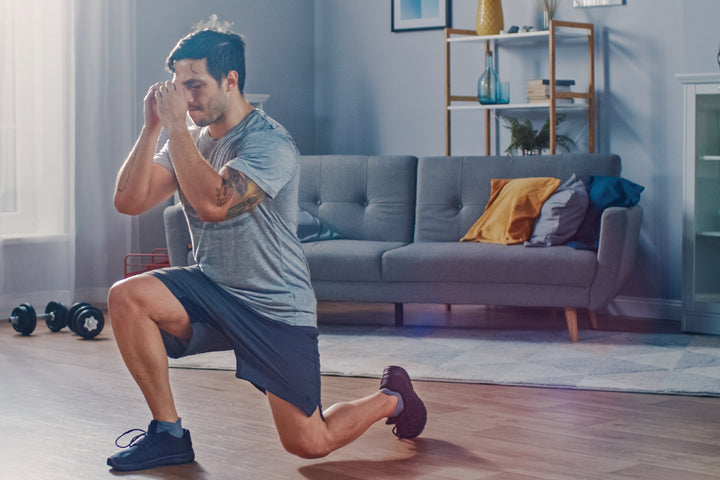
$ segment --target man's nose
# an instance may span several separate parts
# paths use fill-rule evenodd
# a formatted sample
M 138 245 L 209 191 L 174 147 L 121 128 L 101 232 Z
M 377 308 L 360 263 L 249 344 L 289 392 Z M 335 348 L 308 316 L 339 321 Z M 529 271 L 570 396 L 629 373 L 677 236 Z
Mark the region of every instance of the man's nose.
M 177 89 L 180 90 L 183 95 L 185 99 L 188 103 L 192 100 L 192 94 L 189 89 L 185 87 L 186 86 L 182 84 L 177 82 L 173 82 Z

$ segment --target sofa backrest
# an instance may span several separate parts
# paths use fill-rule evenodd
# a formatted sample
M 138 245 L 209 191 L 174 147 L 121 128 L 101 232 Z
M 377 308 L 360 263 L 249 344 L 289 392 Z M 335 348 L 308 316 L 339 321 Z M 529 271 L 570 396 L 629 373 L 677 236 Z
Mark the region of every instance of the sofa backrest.
M 566 154 L 547 156 L 493 156 L 487 157 L 475 156 L 427 157 L 419 159 L 415 234 L 414 241 L 459 241 L 483 213 L 490 197 L 491 179 L 534 177 L 556 177 L 563 182 L 575 174 L 587 185 L 589 175 L 621 176 L 621 161 L 619 156 L 604 154 Z
M 300 178 L 298 202 L 300 207 L 336 229 L 344 238 L 383 241 L 409 242 L 413 241 L 417 171 L 417 158 L 412 156 L 383 156 L 329 155 L 325 156 L 301 156 L 300 161 Z

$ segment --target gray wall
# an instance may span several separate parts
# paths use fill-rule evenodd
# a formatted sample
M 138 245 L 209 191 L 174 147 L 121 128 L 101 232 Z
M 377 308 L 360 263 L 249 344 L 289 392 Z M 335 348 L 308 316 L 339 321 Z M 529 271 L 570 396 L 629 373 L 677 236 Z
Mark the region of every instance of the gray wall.
M 709 0 L 628 0 L 625 6 L 578 9 L 568 0 L 560 5 L 556 18 L 595 23 L 596 32 L 596 90 L 598 101 L 597 151 L 618 153 L 623 158 L 624 176 L 647 187 L 641 200 L 645 211 L 640 257 L 634 274 L 623 294 L 625 311 L 641 315 L 678 317 L 681 293 L 682 108 L 680 84 L 673 75 L 682 72 L 717 72 L 715 57 L 719 39 L 715 22 L 720 16 L 720 2 Z M 390 33 L 389 2 L 359 2 L 352 0 L 316 0 L 316 104 L 318 149 L 325 153 L 408 153 L 418 155 L 444 154 L 444 43 L 442 30 Z M 524 97 L 524 80 L 536 76 L 547 76 L 547 49 L 525 45 L 515 47 L 506 43 L 500 48 L 500 78 L 511 81 L 511 101 Z M 472 94 L 485 59 L 481 47 L 453 46 L 453 93 Z M 484 150 L 480 138 L 481 114 L 474 112 L 453 113 L 453 154 L 481 154 Z M 539 14 L 535 0 L 504 0 L 503 8 L 506 27 L 538 24 Z M 564 60 L 557 75 L 586 80 L 585 48 L 569 47 L 561 51 Z M 473 30 L 477 0 L 453 0 L 453 27 Z M 571 115 L 561 126 L 583 146 L 586 140 L 581 117 L 576 129 Z M 507 134 L 501 123 L 500 138 Z

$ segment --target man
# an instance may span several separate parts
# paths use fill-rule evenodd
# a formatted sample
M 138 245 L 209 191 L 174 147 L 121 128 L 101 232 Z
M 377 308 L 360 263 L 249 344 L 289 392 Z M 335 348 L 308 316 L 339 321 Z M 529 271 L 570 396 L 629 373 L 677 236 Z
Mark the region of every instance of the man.
M 129 471 L 191 462 L 195 459 L 189 432 L 182 427 L 170 388 L 167 356 L 176 357 L 214 350 L 234 350 L 237 358 L 237 377 L 250 381 L 267 396 L 281 443 L 288 452 L 306 458 L 322 457 L 354 440 L 375 422 L 383 418 L 395 426 L 393 432 L 401 438 L 412 438 L 422 433 L 427 412 L 404 369 L 393 366 L 384 370 L 380 391 L 359 400 L 337 404 L 322 412 L 320 400 L 320 378 L 315 302 L 306 261 L 297 234 L 298 152 L 290 135 L 282 126 L 250 105 L 243 96 L 245 76 L 244 41 L 236 34 L 206 29 L 183 37 L 166 60 L 174 80 L 153 84 L 144 100 L 144 124 L 138 140 L 118 173 L 114 202 L 119 212 L 137 216 L 179 192 L 191 232 L 196 266 L 158 270 L 117 282 L 110 291 L 108 306 L 116 341 L 124 361 L 143 394 L 153 418 L 147 431 L 135 437 L 126 448 L 108 459 L 108 464 L 118 470 Z M 162 127 L 168 135 L 167 144 L 155 155 L 155 150 Z M 188 115 L 198 128 L 186 127 Z

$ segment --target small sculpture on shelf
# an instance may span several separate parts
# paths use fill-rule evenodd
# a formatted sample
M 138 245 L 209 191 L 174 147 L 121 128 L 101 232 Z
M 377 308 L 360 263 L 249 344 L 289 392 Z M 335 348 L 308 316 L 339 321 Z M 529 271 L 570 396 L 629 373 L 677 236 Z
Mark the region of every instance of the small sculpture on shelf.
M 511 142 L 505 152 L 513 156 L 519 149 L 523 155 L 540 155 L 545 150 L 550 148 L 550 123 L 549 118 L 545 122 L 539 131 L 535 130 L 532 122 L 528 118 L 521 123 L 518 119 L 511 117 L 506 117 L 511 135 Z M 568 152 L 576 144 L 570 137 L 558 134 L 556 137 L 556 144 Z M 557 116 L 556 127 L 566 117 L 563 113 Z

